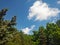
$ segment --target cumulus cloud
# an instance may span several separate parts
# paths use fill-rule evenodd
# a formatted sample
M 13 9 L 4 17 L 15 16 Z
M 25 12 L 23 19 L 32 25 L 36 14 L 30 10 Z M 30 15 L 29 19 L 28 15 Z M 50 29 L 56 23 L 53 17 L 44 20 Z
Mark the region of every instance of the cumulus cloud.
M 60 4 L 60 0 L 56 2 L 58 3 L 56 4 Z
M 33 28 L 36 26 L 34 25 L 33 24 L 30 28 L 28 27 L 27 27 L 23 29 L 22 30 L 23 33 L 26 34 L 30 34 L 30 31 L 34 29 Z
M 38 20 L 42 21 L 40 20 L 46 20 L 52 18 L 50 17 L 54 17 L 57 16 L 60 12 L 60 10 L 57 8 L 52 8 L 48 6 L 50 5 L 46 4 L 48 3 L 42 2 L 42 0 L 34 2 L 34 4 L 30 7 L 29 11 L 29 15 L 27 16 L 29 20 L 33 19 L 34 17 L 35 21 Z

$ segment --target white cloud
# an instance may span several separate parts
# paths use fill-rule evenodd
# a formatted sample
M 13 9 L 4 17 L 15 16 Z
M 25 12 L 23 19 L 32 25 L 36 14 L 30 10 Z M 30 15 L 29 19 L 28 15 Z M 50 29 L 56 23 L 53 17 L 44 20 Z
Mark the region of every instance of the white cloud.
M 24 34 L 30 34 L 30 31 L 34 29 L 33 28 L 36 26 L 34 25 L 33 24 L 30 28 L 28 27 L 27 27 L 23 29 L 22 28 L 22 32 L 24 32 Z
M 53 17 L 57 16 L 60 12 L 60 10 L 57 8 L 50 8 L 48 4 L 43 2 L 42 1 L 42 0 L 38 1 L 37 1 L 30 7 L 29 12 L 28 19 L 31 20 L 33 18 L 35 18 L 35 21 L 38 20 L 42 21 L 40 20 L 46 20 L 52 17 Z
M 58 3 L 56 4 L 60 4 L 60 0 L 56 2 Z

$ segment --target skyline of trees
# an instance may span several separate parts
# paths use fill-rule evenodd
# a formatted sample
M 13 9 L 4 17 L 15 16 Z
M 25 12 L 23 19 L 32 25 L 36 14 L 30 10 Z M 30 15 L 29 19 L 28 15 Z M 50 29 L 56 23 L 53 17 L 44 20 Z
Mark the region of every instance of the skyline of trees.
M 4 16 L 5 16 L 7 11 L 9 10 L 6 9 L 2 9 L 0 12 L 0 45 L 60 45 L 60 20 L 57 20 L 56 24 L 54 23 L 47 23 L 46 25 L 46 29 L 44 26 L 40 26 L 38 30 L 32 32 L 34 33 L 31 35 L 24 34 L 22 31 L 18 31 L 16 27 L 15 28 L 16 24 L 16 16 L 13 16 L 11 20 L 4 20 Z

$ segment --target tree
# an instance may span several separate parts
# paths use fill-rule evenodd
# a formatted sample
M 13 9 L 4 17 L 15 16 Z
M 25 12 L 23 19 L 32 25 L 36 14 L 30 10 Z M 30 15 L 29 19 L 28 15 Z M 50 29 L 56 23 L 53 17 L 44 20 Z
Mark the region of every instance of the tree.
M 46 45 L 46 36 L 44 31 L 45 31 L 44 27 L 42 25 L 39 29 L 39 34 L 38 32 L 39 36 L 39 45 L 41 44 L 42 45 Z
M 56 42 L 58 38 L 59 39 L 58 41 L 60 40 L 58 37 L 59 34 L 58 32 L 60 32 L 60 31 L 58 31 L 59 29 L 58 29 L 59 27 L 55 24 L 54 23 L 48 23 L 46 27 L 47 29 L 46 29 L 46 33 L 47 35 L 46 36 L 47 37 L 47 45 L 58 45 L 58 42 Z M 57 44 L 56 43 L 57 43 Z
M 32 39 L 33 45 L 38 45 L 39 43 L 38 39 L 39 39 L 38 31 L 33 31 L 33 35 L 32 36 L 33 38 Z
M 4 20 L 4 16 L 6 15 L 7 9 L 3 9 L 0 11 L 0 45 L 5 45 L 5 43 L 9 42 L 8 42 L 13 40 L 13 37 L 14 35 L 13 34 L 14 31 L 15 31 L 15 28 L 13 27 L 11 27 L 15 25 L 15 23 L 12 22 L 16 22 L 16 16 L 13 17 L 12 19 L 12 21 Z M 12 30 L 14 30 L 13 33 Z M 15 20 L 14 19 L 15 19 Z M 13 24 L 14 24 L 14 25 Z M 12 26 L 11 25 L 12 25 Z M 12 32 L 12 33 L 11 33 Z
M 45 29 L 42 25 L 41 28 L 40 26 L 38 31 L 34 31 L 33 35 L 33 39 L 34 45 L 46 45 L 46 40 Z
M 57 20 L 56 24 L 57 24 L 59 28 L 60 26 L 60 20 Z

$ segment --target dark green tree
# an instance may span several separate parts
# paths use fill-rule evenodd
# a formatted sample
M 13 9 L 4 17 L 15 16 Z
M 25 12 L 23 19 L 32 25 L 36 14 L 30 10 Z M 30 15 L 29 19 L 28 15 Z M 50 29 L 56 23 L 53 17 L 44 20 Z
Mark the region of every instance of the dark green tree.
M 58 37 L 60 31 L 58 31 L 59 30 L 59 27 L 56 24 L 52 23 L 48 23 L 46 27 L 46 37 L 47 37 L 47 45 L 58 45 L 58 41 L 60 40 Z M 56 40 L 59 39 L 58 41 Z M 56 41 L 57 41 L 57 42 Z M 56 44 L 57 43 L 57 44 Z
M 38 32 L 39 38 L 39 45 L 46 45 L 46 36 L 44 30 L 45 32 L 45 29 L 42 25 L 39 29 L 39 34 Z
M 14 26 L 16 22 L 16 16 L 14 16 L 11 21 L 8 21 L 8 20 L 4 20 L 4 17 L 6 15 L 7 9 L 3 9 L 0 11 L 0 45 L 5 45 L 5 43 L 7 43 L 9 41 L 13 40 L 13 37 L 14 36 L 13 33 L 15 31 L 15 28 L 14 27 L 11 27 Z M 14 31 L 12 32 L 13 29 Z M 14 25 L 13 25 L 14 24 Z M 12 26 L 11 25 L 12 25 Z M 12 33 L 11 33 L 12 32 Z
M 60 26 L 60 20 L 57 20 L 56 24 L 57 24 L 59 28 Z

